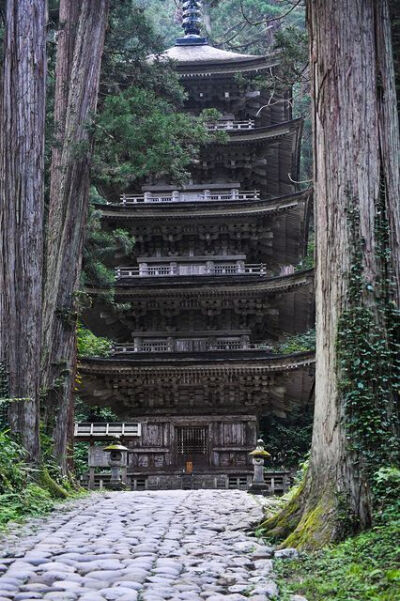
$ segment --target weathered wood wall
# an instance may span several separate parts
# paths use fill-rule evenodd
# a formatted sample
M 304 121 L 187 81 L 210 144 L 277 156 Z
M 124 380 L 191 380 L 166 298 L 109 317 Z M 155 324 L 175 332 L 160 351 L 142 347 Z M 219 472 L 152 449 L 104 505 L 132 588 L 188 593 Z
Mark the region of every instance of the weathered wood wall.
M 185 470 L 185 461 L 193 461 L 193 471 L 252 469 L 248 454 L 256 443 L 256 416 L 250 416 L 220 417 L 204 415 L 200 417 L 193 416 L 168 418 L 164 417 L 139 419 L 142 426 L 142 436 L 128 443 L 131 450 L 128 461 L 128 472 L 139 472 L 148 473 L 160 471 L 172 472 Z M 206 432 L 206 446 L 205 453 L 181 453 L 178 447 L 177 429 L 182 427 L 195 428 L 204 428 Z

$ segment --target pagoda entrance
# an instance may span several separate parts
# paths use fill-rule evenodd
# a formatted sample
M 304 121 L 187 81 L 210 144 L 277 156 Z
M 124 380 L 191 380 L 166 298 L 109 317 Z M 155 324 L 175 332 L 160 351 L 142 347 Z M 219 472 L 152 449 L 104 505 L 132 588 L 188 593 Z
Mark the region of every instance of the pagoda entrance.
M 209 467 L 209 430 L 208 426 L 184 426 L 180 427 L 176 427 L 176 454 L 179 466 L 183 469 L 186 474 L 190 474 Z

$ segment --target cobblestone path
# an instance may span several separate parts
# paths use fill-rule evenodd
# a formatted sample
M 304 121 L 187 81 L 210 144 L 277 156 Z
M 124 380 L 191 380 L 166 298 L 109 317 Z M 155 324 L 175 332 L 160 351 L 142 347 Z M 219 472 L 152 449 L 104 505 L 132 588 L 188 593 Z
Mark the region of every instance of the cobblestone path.
M 277 589 L 272 577 L 272 550 L 260 544 L 246 531 L 262 517 L 261 507 L 251 496 L 241 491 L 166 491 L 120 492 L 92 495 L 44 519 L 32 521 L 2 539 L 0 551 L 0 601 L 44 599 L 50 601 L 161 601 L 165 600 L 202 601 L 260 601 L 276 597 Z

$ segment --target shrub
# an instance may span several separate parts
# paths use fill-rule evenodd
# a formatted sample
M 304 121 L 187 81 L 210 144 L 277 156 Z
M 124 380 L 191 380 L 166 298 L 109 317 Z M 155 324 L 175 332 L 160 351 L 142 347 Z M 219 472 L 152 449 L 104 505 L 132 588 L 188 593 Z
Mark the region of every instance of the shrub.
M 28 475 L 28 467 L 25 463 L 26 453 L 23 448 L 10 438 L 8 431 L 0 431 L 0 494 L 9 493 L 10 491 L 21 490 L 27 481 Z
M 311 329 L 303 334 L 294 335 L 287 338 L 282 342 L 277 345 L 274 350 L 275 353 L 284 354 L 290 354 L 298 352 L 315 351 L 315 329 Z
M 77 343 L 78 355 L 82 357 L 93 357 L 97 356 L 102 357 L 106 357 L 110 355 L 112 346 L 112 341 L 107 338 L 102 337 L 98 337 L 86 328 L 79 324 L 77 334 Z
M 400 469 L 393 466 L 383 466 L 377 470 L 373 476 L 373 490 L 375 509 L 375 518 L 378 523 L 384 523 L 395 517 L 400 515 Z

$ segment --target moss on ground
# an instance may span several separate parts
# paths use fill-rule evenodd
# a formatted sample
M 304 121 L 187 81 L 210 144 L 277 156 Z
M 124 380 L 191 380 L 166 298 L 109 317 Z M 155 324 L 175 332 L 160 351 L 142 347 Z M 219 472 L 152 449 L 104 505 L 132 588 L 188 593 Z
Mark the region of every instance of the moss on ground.
M 291 561 L 277 560 L 276 565 L 281 593 L 280 601 L 288 601 L 293 593 L 303 595 L 310 601 L 400 601 L 400 519 L 398 518 L 389 523 L 378 526 L 368 531 L 322 551 L 306 554 L 301 554 L 299 559 Z
M 59 484 L 53 479 L 49 473 L 48 469 L 44 466 L 42 469 L 40 477 L 40 483 L 42 487 L 50 493 L 51 497 L 58 499 L 67 499 L 72 495 L 64 487 Z

